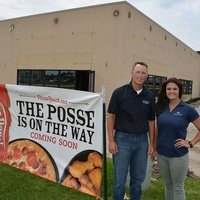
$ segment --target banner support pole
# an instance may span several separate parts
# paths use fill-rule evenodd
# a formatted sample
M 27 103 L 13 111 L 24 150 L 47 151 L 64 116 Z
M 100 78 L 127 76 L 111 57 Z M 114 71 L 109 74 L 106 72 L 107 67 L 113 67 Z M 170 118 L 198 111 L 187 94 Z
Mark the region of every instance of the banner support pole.
M 107 146 L 106 143 L 106 112 L 105 95 L 105 87 L 102 87 L 103 101 L 103 192 L 104 190 L 103 195 L 103 200 L 107 200 L 107 154 L 106 150 Z

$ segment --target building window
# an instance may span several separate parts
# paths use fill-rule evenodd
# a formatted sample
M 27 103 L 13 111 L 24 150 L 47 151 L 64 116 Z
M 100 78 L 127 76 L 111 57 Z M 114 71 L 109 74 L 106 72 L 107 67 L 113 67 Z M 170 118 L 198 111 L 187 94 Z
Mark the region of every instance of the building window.
M 75 85 L 76 75 L 75 71 L 61 71 L 60 74 L 60 87 L 65 88 L 71 89 L 75 89 Z
M 181 81 L 183 88 L 183 94 L 187 95 L 188 94 L 192 94 L 192 89 L 193 81 L 189 80 L 179 79 Z
M 31 75 L 31 71 L 29 70 L 24 70 L 19 74 L 18 75 L 17 80 L 18 84 L 23 85 L 30 85 Z
M 32 73 L 31 80 L 32 85 L 37 86 L 43 86 L 44 82 L 44 71 L 40 70 L 32 70 L 32 71 L 31 75 Z M 23 71 L 22 72 L 23 74 Z
M 148 75 L 148 77 L 145 83 L 145 86 L 153 92 L 155 96 L 158 96 L 159 91 L 160 92 L 162 85 L 163 82 L 167 80 L 167 77 L 152 75 Z
M 161 90 L 161 89 L 163 82 L 167 80 L 167 77 L 161 76 L 152 75 L 148 75 L 148 77 L 145 83 L 145 86 L 153 92 L 156 97 L 157 97 L 159 93 Z M 185 95 L 192 94 L 192 89 L 193 81 L 189 80 L 179 79 L 181 81 L 183 88 L 183 94 Z
M 45 71 L 44 80 L 44 85 L 48 87 L 59 87 L 59 71 L 57 70 L 47 70 Z
M 94 87 L 95 75 L 94 71 L 86 70 L 31 70 L 23 70 L 21 69 L 17 71 L 17 85 L 21 85 L 41 86 L 71 89 L 94 92 Z

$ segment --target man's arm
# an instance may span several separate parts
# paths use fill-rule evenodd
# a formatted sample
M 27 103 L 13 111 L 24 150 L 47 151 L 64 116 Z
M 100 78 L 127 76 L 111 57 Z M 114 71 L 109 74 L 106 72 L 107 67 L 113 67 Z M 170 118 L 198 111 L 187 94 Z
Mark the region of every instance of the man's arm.
M 117 146 L 114 140 L 114 132 L 115 118 L 115 114 L 108 113 L 107 118 L 107 125 L 108 141 L 108 148 L 110 153 L 113 154 L 117 154 L 118 150 L 117 151 Z

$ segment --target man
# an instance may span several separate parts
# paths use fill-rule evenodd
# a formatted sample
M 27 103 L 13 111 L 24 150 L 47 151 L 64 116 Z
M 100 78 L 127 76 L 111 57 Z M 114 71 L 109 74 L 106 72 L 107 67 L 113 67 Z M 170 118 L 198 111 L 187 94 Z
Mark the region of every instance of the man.
M 113 93 L 108 107 L 107 130 L 108 130 L 109 152 L 113 155 L 114 173 L 114 189 L 113 200 L 123 200 L 124 198 L 126 181 L 128 170 L 130 170 L 130 200 L 140 200 L 141 194 L 141 186 L 145 178 L 148 154 L 152 155 L 154 151 L 153 142 L 153 138 L 155 130 L 155 99 L 153 94 L 151 91 L 144 87 L 144 83 L 148 75 L 148 65 L 142 62 L 136 62 L 133 67 L 131 74 L 132 78 L 130 83 L 116 89 Z M 148 139 L 148 134 L 149 136 L 149 142 Z

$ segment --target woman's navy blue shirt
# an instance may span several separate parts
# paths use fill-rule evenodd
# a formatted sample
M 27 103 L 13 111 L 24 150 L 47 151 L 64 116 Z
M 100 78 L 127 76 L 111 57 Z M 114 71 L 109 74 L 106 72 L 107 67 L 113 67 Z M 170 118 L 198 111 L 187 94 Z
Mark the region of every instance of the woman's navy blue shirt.
M 132 83 L 130 83 L 116 89 L 113 93 L 108 107 L 108 113 L 111 113 L 116 115 L 115 121 L 115 125 L 114 127 L 116 131 L 120 131 L 128 133 L 133 133 L 140 134 L 145 133 L 149 130 L 148 124 L 148 120 L 154 120 L 155 118 L 155 99 L 153 94 L 151 91 L 144 87 L 142 91 L 138 94 L 137 93 L 133 88 L 131 84 Z
M 186 139 L 187 131 L 188 126 L 190 122 L 192 122 L 199 117 L 199 115 L 197 111 L 191 106 L 183 102 L 180 102 L 176 108 L 170 112 L 168 105 L 165 110 L 159 115 L 158 114 L 157 123 L 158 130 L 157 145 L 157 151 L 158 153 L 167 157 L 179 157 L 184 155 L 188 152 L 188 148 L 184 147 L 180 148 L 175 147 L 176 139 Z

